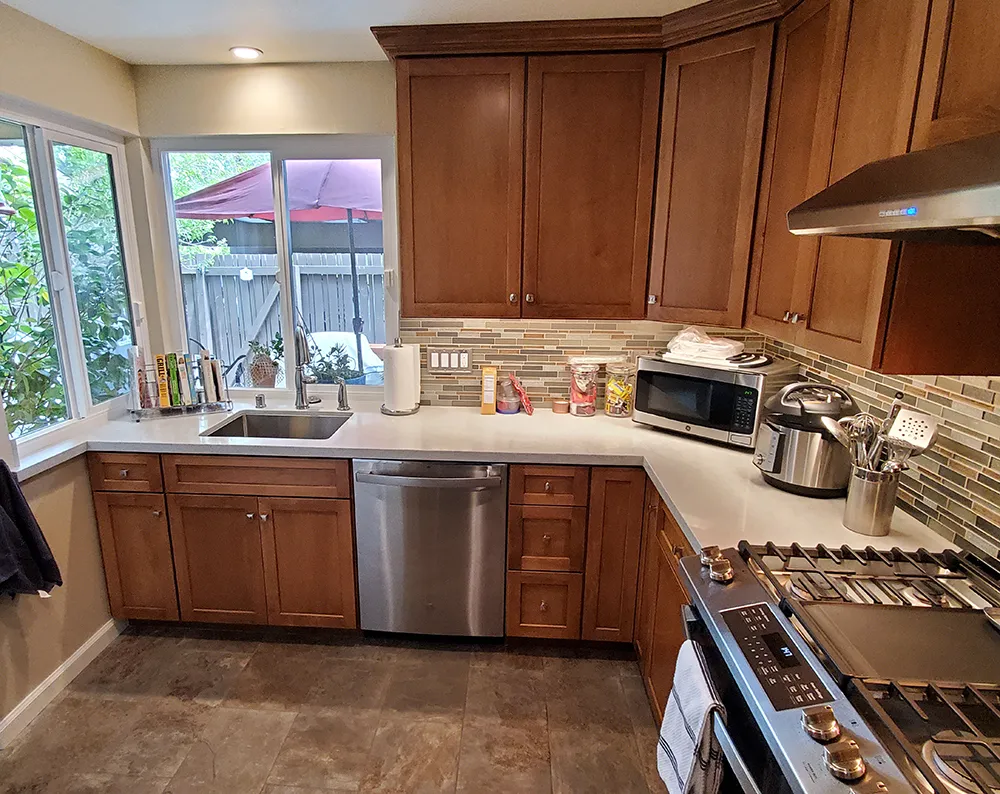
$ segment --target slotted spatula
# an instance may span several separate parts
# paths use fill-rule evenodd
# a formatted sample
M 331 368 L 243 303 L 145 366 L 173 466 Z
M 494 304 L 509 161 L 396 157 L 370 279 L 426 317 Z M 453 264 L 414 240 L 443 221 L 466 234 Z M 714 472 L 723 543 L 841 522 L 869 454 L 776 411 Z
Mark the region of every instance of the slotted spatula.
M 920 455 L 932 446 L 936 439 L 938 426 L 938 421 L 935 417 L 906 408 L 899 410 L 885 436 L 885 442 L 890 450 L 890 460 L 903 463 L 910 457 Z

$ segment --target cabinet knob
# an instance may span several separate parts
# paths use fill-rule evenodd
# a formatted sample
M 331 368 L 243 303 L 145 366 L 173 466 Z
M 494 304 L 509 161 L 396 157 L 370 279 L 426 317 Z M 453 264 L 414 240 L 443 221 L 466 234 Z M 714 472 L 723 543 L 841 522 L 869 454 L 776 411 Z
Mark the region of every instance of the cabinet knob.
M 260 513 L 260 517 L 262 521 L 267 521 L 268 519 L 269 514 L 265 513 Z
M 543 543 L 548 544 L 551 540 L 551 536 L 548 534 L 543 534 L 542 539 Z
M 791 317 L 791 313 L 790 311 L 786 311 L 783 316 L 782 320 L 785 322 L 789 322 Z
M 513 292 L 509 294 L 509 298 L 508 299 L 510 304 L 516 304 L 518 299 L 518 294 Z
M 684 549 L 678 545 L 674 545 L 672 550 L 675 557 L 676 557 L 679 561 L 684 554 Z
M 796 312 L 791 314 L 790 321 L 791 323 L 796 324 L 801 321 L 805 321 L 806 317 L 805 315 Z
M 126 468 L 124 468 L 120 470 L 120 477 L 125 478 L 129 477 L 128 476 L 129 470 Z
M 656 295 L 651 294 L 647 296 L 647 304 L 651 305 L 655 305 L 656 304 L 658 299 Z
M 525 301 L 530 304 L 534 303 L 535 302 L 535 298 L 533 294 L 534 293 L 526 293 L 525 297 Z
M 547 480 L 544 484 L 544 489 L 547 493 L 551 491 L 551 483 Z
M 252 512 L 247 512 L 246 515 L 247 519 L 250 520 L 254 519 L 256 514 Z
M 152 514 L 154 517 L 158 517 L 161 515 L 161 511 L 159 510 L 154 510 L 153 509 Z
M 545 612 L 549 609 L 548 608 L 547 602 L 543 600 L 543 601 L 540 602 L 540 606 L 539 608 L 541 612 Z

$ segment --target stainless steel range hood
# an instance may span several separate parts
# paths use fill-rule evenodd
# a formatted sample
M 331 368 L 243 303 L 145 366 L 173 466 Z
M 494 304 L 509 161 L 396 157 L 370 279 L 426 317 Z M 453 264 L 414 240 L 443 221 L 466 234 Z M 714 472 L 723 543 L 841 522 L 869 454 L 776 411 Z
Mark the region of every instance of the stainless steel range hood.
M 787 212 L 788 229 L 796 235 L 832 235 L 977 244 L 1000 244 L 1000 134 L 993 134 L 874 162 L 858 169 Z

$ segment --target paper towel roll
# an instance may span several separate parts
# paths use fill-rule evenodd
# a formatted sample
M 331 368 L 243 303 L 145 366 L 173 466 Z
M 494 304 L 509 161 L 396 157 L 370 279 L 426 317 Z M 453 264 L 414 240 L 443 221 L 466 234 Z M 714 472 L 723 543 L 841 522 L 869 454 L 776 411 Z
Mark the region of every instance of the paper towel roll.
M 386 410 L 395 412 L 412 410 L 419 401 L 419 347 L 414 345 L 391 346 L 384 349 L 384 401 Z

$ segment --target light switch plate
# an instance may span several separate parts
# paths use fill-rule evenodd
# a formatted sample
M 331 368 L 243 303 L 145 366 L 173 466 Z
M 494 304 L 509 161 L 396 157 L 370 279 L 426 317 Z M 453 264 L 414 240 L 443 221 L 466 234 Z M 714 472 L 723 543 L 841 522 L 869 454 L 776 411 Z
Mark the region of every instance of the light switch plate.
M 430 373 L 472 373 L 472 357 L 469 349 L 455 348 L 448 348 L 428 347 L 427 352 L 427 368 Z

